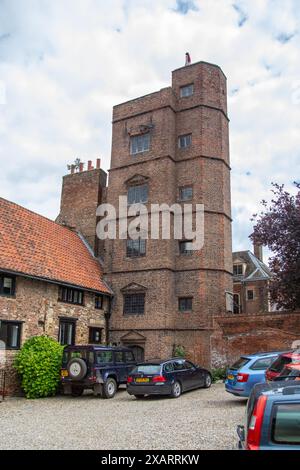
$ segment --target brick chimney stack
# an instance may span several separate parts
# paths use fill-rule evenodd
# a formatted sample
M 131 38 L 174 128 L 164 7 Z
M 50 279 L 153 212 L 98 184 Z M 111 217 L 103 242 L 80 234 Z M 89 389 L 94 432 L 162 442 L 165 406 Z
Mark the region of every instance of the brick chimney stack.
M 254 250 L 254 253 L 255 257 L 259 259 L 262 263 L 263 261 L 263 246 L 260 244 L 256 243 L 255 242 L 253 246 Z

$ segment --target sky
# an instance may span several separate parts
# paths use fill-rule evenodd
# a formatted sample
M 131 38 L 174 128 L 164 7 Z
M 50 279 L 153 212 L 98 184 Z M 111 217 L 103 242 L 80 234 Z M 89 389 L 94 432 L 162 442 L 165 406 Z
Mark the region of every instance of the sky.
M 222 68 L 228 79 L 228 102 L 230 130 L 233 236 L 233 250 L 251 249 L 251 243 L 248 237 L 252 230 L 251 215 L 259 211 L 261 199 L 270 200 L 271 182 L 284 183 L 289 190 L 293 190 L 293 180 L 300 180 L 300 0 L 61 0 L 0 0 L 0 196 L 6 198 L 53 219 L 58 215 L 62 176 L 67 173 L 67 165 L 79 157 L 84 161 L 101 158 L 103 169 L 108 170 L 110 163 L 112 106 L 170 85 L 171 71 L 184 65 L 185 51 L 189 51 L 193 63 L 201 60 L 218 64 Z

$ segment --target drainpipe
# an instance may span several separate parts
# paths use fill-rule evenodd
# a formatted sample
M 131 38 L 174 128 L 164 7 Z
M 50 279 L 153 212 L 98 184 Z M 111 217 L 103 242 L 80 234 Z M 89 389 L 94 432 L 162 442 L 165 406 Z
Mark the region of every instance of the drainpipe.
M 109 345 L 109 324 L 111 315 L 112 305 L 112 297 L 108 297 L 108 310 L 104 312 L 105 320 L 105 331 L 106 341 L 106 345 Z

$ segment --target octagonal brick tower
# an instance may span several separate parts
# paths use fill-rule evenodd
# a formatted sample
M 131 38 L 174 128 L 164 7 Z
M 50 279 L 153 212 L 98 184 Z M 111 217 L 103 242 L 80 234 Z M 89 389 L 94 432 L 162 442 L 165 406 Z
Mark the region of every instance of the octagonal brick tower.
M 112 152 L 107 201 L 117 207 L 119 195 L 128 196 L 130 202 L 140 198 L 149 208 L 152 203 L 203 203 L 205 210 L 205 232 L 203 249 L 192 253 L 184 253 L 178 240 L 146 240 L 145 244 L 129 249 L 126 240 L 107 241 L 105 249 L 105 268 L 106 278 L 115 293 L 111 321 L 111 341 L 132 347 L 139 358 L 162 357 L 172 356 L 179 345 L 184 347 L 190 359 L 210 366 L 210 337 L 212 330 L 212 316 L 226 313 L 226 292 L 232 292 L 230 175 L 226 77 L 218 66 L 204 62 L 199 62 L 172 71 L 172 86 L 113 107 Z

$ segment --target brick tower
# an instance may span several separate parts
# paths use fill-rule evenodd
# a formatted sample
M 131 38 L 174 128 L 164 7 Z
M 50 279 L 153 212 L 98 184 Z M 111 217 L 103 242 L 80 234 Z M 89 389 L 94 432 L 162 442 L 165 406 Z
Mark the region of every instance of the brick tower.
M 218 66 L 203 61 L 174 70 L 172 74 L 172 86 L 114 107 L 111 163 L 107 201 L 117 207 L 119 195 L 127 196 L 129 204 L 135 202 L 166 204 L 194 202 L 204 204 L 205 237 L 203 250 L 190 253 L 188 241 L 166 240 L 127 241 L 121 240 L 107 241 L 105 251 L 106 278 L 115 294 L 112 310 L 111 325 L 111 341 L 133 347 L 139 358 L 166 357 L 172 355 L 175 349 L 182 345 L 191 359 L 209 365 L 211 361 L 210 352 L 210 336 L 212 329 L 212 316 L 226 313 L 226 292 L 232 292 L 230 186 L 229 145 L 227 107 L 226 77 Z

